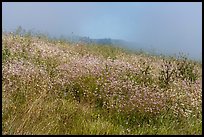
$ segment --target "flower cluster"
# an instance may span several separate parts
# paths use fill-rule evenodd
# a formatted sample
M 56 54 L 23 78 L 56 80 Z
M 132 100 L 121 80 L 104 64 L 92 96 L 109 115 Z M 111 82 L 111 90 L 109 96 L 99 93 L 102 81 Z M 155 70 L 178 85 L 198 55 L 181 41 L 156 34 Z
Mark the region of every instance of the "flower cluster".
M 175 115 L 181 115 L 187 117 L 192 114 L 201 114 L 202 94 L 201 69 L 196 65 L 193 72 L 198 72 L 199 78 L 194 83 L 190 83 L 185 79 L 178 78 L 176 74 L 178 69 L 177 62 L 179 61 L 170 60 L 169 67 L 160 57 L 154 57 L 121 53 L 114 58 L 105 58 L 99 55 L 95 55 L 89 52 L 88 48 L 83 48 L 89 45 L 77 46 L 71 46 L 68 44 L 60 45 L 60 43 L 54 43 L 36 38 L 34 37 L 28 38 L 12 35 L 2 36 L 3 44 L 12 54 L 3 65 L 3 82 L 4 92 L 11 90 L 15 91 L 20 85 L 12 87 L 13 83 L 18 84 L 22 82 L 15 82 L 18 80 L 24 81 L 25 86 L 28 90 L 33 88 L 29 86 L 34 86 L 34 88 L 42 91 L 46 91 L 59 97 L 66 96 L 69 94 L 79 101 L 84 101 L 97 104 L 96 105 L 108 110 L 120 112 L 135 112 L 144 113 L 150 115 L 157 115 L 170 109 Z M 169 86 L 160 86 L 162 80 L 169 84 Z M 12 77 L 21 77 L 14 79 Z M 23 57 L 22 53 L 26 53 Z

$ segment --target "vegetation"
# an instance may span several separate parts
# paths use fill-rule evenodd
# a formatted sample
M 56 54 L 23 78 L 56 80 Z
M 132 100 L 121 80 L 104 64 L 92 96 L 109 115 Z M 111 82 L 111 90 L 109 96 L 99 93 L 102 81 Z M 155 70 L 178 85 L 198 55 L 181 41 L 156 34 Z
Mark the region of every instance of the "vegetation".
M 2 33 L 2 127 L 2 134 L 134 134 L 138 135 L 149 134 L 153 135 L 160 134 L 202 134 L 202 64 L 198 62 L 190 60 L 183 56 L 177 57 L 163 57 L 146 55 L 141 53 L 134 53 L 118 47 L 109 46 L 89 45 L 76 45 L 61 39 L 50 39 L 45 36 L 39 35 L 34 35 L 30 32 L 23 35 L 19 32 L 23 30 L 19 30 L 15 33 Z

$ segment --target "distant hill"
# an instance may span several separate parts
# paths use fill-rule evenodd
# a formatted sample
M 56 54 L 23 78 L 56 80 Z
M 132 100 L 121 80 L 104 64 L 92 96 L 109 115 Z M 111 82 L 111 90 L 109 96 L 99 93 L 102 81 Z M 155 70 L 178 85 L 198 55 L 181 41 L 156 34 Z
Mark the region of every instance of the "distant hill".
M 128 42 L 120 39 L 103 38 L 101 39 L 94 39 L 87 37 L 78 36 L 74 35 L 76 36 L 69 36 L 67 39 L 72 42 L 80 42 L 88 44 L 88 43 L 92 43 L 102 45 L 113 45 L 124 46 L 128 44 Z
M 68 40 L 75 43 L 82 42 L 80 43 L 91 44 L 104 45 L 108 45 L 117 46 L 130 49 L 133 50 L 139 50 L 144 49 L 145 45 L 144 47 L 144 44 L 136 43 L 137 42 L 132 42 L 120 39 L 103 38 L 99 39 L 93 39 L 89 37 L 76 36 L 75 34 L 75 36 L 71 36 L 67 37 L 67 41 Z
M 88 44 L 90 43 L 100 45 L 109 45 L 116 46 L 128 49 L 132 51 L 141 51 L 151 54 L 159 55 L 160 54 L 159 50 L 153 49 L 154 48 L 150 45 L 142 43 L 126 41 L 127 40 L 117 39 L 106 38 L 98 39 L 92 39 L 88 37 L 83 37 L 77 36 L 79 37 L 74 37 L 72 38 L 72 42 L 80 42 Z

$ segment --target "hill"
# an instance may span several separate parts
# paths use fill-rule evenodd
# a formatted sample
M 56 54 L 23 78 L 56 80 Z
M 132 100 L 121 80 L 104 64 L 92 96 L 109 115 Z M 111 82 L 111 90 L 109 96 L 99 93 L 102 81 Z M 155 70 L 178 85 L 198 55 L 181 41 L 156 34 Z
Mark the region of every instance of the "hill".
M 131 52 L 122 48 L 109 45 L 99 45 L 92 43 L 80 45 L 67 41 L 46 38 L 40 36 L 22 35 L 7 33 L 2 33 L 2 40 L 2 134 L 202 134 L 202 64 L 189 60 L 184 56 L 177 57 L 157 56 L 148 55 L 138 52 Z

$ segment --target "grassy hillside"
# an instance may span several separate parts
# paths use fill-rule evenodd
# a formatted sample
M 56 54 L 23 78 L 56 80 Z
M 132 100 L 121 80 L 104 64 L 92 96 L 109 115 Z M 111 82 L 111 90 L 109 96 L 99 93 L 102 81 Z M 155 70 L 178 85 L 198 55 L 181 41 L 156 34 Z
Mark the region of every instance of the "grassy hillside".
M 133 53 L 121 48 L 108 46 L 90 45 L 78 45 L 60 40 L 52 40 L 45 37 L 26 35 L 22 36 L 15 34 L 6 33 L 2 35 L 2 134 L 202 134 L 202 64 L 188 59 L 182 56 L 178 58 L 170 57 L 163 57 L 146 55 L 141 53 Z

